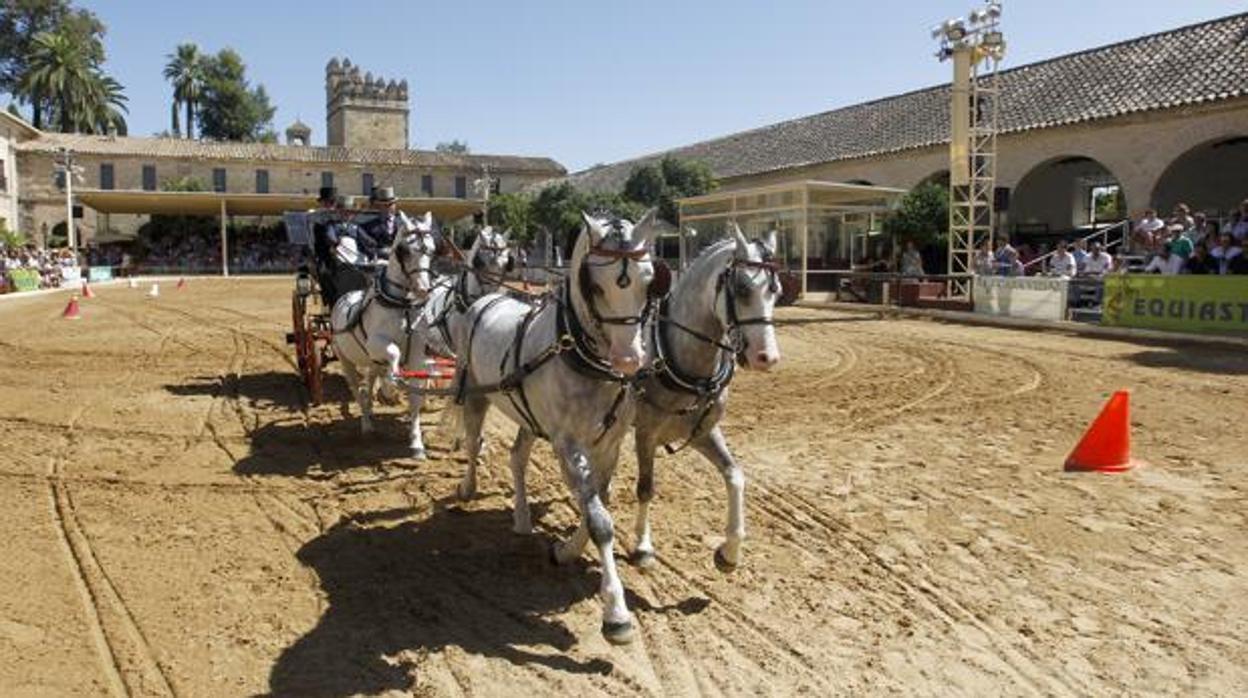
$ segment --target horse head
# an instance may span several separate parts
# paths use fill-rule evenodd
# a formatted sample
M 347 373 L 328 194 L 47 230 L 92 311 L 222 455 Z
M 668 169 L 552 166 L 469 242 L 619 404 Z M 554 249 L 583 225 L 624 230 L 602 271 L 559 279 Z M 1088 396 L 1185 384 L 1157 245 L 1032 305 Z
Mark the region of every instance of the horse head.
M 515 268 L 515 254 L 509 247 L 509 232 L 496 232 L 491 226 L 487 226 L 479 232 L 466 256 L 469 265 L 477 277 L 478 281 L 488 293 L 499 286 L 503 277 Z
M 427 294 L 432 288 L 431 263 L 437 251 L 433 217 L 430 211 L 414 221 L 401 214 L 401 229 L 391 248 L 388 273 L 393 273 L 396 269 L 403 275 L 403 282 L 410 291 L 420 294 Z
M 736 223 L 732 221 L 731 228 L 735 238 L 735 248 L 732 261 L 725 273 L 722 292 L 717 295 L 718 301 L 723 306 L 715 310 L 726 322 L 726 326 L 737 335 L 734 339 L 738 346 L 738 355 L 749 369 L 769 370 L 779 362 L 781 356 L 773 324 L 774 308 L 781 292 L 777 264 L 773 261 L 777 246 L 777 233 L 773 229 L 761 240 L 749 241 Z
M 632 376 L 644 363 L 643 327 L 657 294 L 665 292 L 670 279 L 665 266 L 658 270 L 650 252 L 658 228 L 653 225 L 656 211 L 652 209 L 636 223 L 623 219 L 603 219 L 583 213 L 585 227 L 574 248 L 571 261 L 572 289 L 575 312 L 588 313 L 594 328 L 607 345 L 607 360 L 616 372 Z

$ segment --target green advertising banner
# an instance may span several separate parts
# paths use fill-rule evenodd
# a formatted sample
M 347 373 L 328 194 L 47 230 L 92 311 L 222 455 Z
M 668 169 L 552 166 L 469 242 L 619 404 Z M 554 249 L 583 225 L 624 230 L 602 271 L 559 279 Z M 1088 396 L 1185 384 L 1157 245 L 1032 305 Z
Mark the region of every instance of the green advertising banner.
M 39 289 L 41 279 L 39 274 L 36 270 L 28 269 L 9 270 L 8 275 L 12 288 L 17 291 L 30 291 Z
M 1105 277 L 1102 325 L 1113 326 L 1238 335 L 1248 334 L 1248 276 L 1183 275 L 1179 276 L 1145 275 L 1112 275 Z

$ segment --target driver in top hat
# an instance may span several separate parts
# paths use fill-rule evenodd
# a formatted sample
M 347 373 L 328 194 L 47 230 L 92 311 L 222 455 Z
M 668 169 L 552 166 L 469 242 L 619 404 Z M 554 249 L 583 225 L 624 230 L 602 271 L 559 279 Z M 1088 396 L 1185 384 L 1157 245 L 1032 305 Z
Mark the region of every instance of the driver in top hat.
M 374 208 L 379 212 L 379 216 L 368 224 L 365 229 L 377 251 L 388 249 L 392 244 L 402 224 L 398 216 L 397 201 L 393 187 L 378 187 L 373 190 L 370 202 Z

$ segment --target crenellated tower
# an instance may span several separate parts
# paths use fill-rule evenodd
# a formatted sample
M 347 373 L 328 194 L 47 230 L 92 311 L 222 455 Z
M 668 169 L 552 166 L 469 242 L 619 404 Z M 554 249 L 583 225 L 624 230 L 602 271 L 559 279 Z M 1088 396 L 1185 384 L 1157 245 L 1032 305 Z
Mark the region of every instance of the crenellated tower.
M 409 145 L 409 97 L 407 81 L 386 80 L 369 72 L 364 72 L 348 59 L 332 58 L 326 66 L 327 128 L 327 145 L 334 146 L 389 149 L 407 149 Z

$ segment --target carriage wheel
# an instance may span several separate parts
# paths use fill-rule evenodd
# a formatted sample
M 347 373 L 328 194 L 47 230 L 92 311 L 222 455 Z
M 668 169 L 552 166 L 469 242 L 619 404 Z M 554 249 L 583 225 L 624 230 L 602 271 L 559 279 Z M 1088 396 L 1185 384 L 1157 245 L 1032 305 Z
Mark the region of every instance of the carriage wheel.
M 307 361 L 304 349 L 304 336 L 306 332 L 306 299 L 297 292 L 292 294 L 292 321 L 294 344 L 298 369 L 301 375 L 304 374 Z
M 323 371 L 322 350 L 317 344 L 315 332 L 307 328 L 304 333 L 306 340 L 306 355 L 307 367 L 305 373 L 305 385 L 307 386 L 312 404 L 317 405 L 323 401 Z

